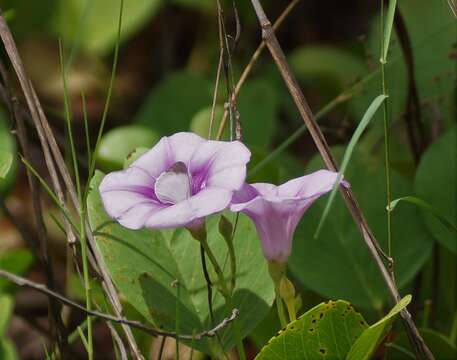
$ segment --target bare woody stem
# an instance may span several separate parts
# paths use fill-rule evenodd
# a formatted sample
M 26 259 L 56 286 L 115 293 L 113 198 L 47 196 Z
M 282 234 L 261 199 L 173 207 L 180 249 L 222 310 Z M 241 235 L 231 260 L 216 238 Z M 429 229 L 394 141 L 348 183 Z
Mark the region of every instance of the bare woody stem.
M 292 72 L 274 32 L 270 22 L 267 17 L 259 0 L 250 0 L 253 6 L 262 29 L 262 38 L 269 50 L 298 109 L 300 114 L 310 133 L 328 169 L 332 171 L 338 171 L 336 164 L 325 138 L 316 122 L 296 79 Z M 382 255 L 381 249 L 368 224 L 351 190 L 340 186 L 340 191 L 343 197 L 347 207 L 360 231 L 365 242 L 375 262 L 379 269 L 394 302 L 398 303 L 401 298 L 397 287 L 381 257 Z M 420 359 L 434 359 L 433 355 L 428 348 L 417 329 L 408 310 L 404 309 L 401 313 L 402 318 L 404 322 L 408 336 L 416 355 Z
M 19 286 L 31 288 L 59 301 L 64 304 L 91 316 L 97 317 L 104 320 L 115 323 L 124 324 L 138 329 L 152 336 L 158 336 L 171 337 L 180 340 L 200 340 L 205 337 L 214 337 L 218 331 L 225 327 L 237 317 L 239 312 L 238 309 L 234 308 L 230 316 L 224 319 L 212 329 L 201 332 L 194 335 L 181 335 L 174 332 L 169 332 L 149 327 L 140 322 L 117 317 L 97 311 L 88 309 L 81 305 L 48 288 L 43 285 L 18 276 L 0 269 L 0 278 L 4 278 Z
M 59 198 L 64 199 L 63 192 L 60 185 L 56 169 L 56 166 L 59 171 L 75 208 L 79 211 L 81 207 L 73 182 L 54 135 L 30 80 L 28 79 L 11 32 L 0 11 L 0 36 L 5 48 L 7 54 L 15 71 L 25 97 L 28 108 L 35 128 L 38 134 L 49 172 L 55 186 L 56 191 L 60 194 Z M 87 237 L 93 255 L 89 252 L 89 260 L 91 260 L 92 265 L 101 275 L 103 280 L 102 285 L 107 296 L 117 316 L 122 317 L 122 307 L 114 286 L 102 257 L 98 249 L 95 245 L 95 241 L 86 218 L 85 218 Z M 127 325 L 121 323 L 132 352 L 136 359 L 143 359 L 141 353 L 130 329 Z M 73 242 L 74 234 L 72 230 L 69 234 L 69 244 Z M 66 208 L 66 204 L 62 201 L 62 205 Z

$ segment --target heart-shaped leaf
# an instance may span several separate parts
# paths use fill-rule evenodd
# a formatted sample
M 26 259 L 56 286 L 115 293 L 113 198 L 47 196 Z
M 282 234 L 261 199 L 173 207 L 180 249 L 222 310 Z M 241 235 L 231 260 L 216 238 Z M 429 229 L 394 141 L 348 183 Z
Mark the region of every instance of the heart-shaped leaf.
M 292 322 L 283 330 L 270 340 L 257 356 L 255 360 L 286 359 L 326 359 L 331 360 L 344 359 L 353 344 L 356 340 L 368 326 L 362 316 L 346 301 L 338 300 L 320 304 L 308 311 L 298 319 Z
M 147 127 L 136 125 L 126 125 L 128 126 L 117 127 L 111 130 L 104 135 L 101 140 L 98 151 L 96 155 L 98 164 L 105 170 L 115 170 L 122 169 L 125 160 L 130 153 L 139 147 L 144 147 L 149 148 L 155 144 L 159 139 L 159 135 Z
M 212 328 L 207 301 L 207 289 L 201 266 L 199 243 L 184 228 L 174 231 L 129 230 L 112 221 L 105 212 L 99 196 L 98 185 L 103 177 L 103 173 L 97 172 L 91 182 L 91 189 L 88 199 L 88 212 L 91 226 L 96 236 L 97 243 L 117 287 L 138 312 L 154 325 L 172 331 L 176 328 L 176 318 L 179 317 L 179 332 L 185 334 L 190 334 Z M 237 319 L 242 337 L 247 336 L 250 332 L 267 314 L 274 298 L 274 288 L 268 274 L 267 265 L 262 255 L 254 226 L 247 217 L 241 215 L 238 222 L 234 242 L 237 259 L 237 281 L 233 296 L 233 302 L 240 312 Z M 224 240 L 218 231 L 218 218 L 214 216 L 207 220 L 208 242 L 229 279 L 230 274 L 227 247 Z M 207 265 L 214 285 L 213 294 L 214 320 L 216 324 L 229 314 L 222 298 L 216 290 L 217 278 L 210 264 Z M 190 345 L 209 354 L 217 351 L 217 343 L 206 339 L 201 341 L 194 341 Z M 230 326 L 219 333 L 225 351 L 234 345 L 233 328 Z M 226 215 L 233 221 L 235 214 Z

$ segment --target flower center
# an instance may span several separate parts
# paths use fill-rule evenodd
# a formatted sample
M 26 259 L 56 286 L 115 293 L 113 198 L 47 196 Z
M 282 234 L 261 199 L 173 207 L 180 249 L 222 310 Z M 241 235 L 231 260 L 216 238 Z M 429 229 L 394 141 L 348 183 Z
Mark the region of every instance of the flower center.
M 166 171 L 162 173 L 157 179 L 154 186 L 155 193 L 159 201 L 166 204 L 176 204 L 190 197 L 191 195 L 191 182 L 187 167 L 183 162 L 176 162 Z

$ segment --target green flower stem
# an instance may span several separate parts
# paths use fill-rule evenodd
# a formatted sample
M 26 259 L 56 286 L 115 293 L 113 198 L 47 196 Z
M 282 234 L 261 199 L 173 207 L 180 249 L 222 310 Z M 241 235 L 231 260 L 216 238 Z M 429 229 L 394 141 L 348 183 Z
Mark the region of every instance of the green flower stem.
M 230 221 L 222 215 L 219 222 L 219 232 L 223 237 L 226 242 L 228 249 L 229 253 L 230 265 L 231 277 L 230 286 L 230 292 L 232 295 L 236 285 L 236 273 L 237 269 L 236 260 L 236 255 L 233 243 L 234 233 L 233 227 Z M 235 222 L 235 227 L 238 220 L 238 213 Z
M 279 289 L 277 288 L 275 288 L 276 300 L 276 306 L 278 314 L 279 320 L 280 320 L 281 328 L 284 328 L 287 324 L 288 322 L 285 313 L 284 308 L 283 301 L 279 293 Z
M 225 300 L 227 309 L 228 311 L 232 311 L 234 309 L 234 305 L 231 292 L 230 292 L 226 282 L 224 276 L 223 272 L 218 262 L 207 241 L 206 233 L 205 231 L 205 236 L 203 236 L 198 239 L 201 243 L 215 271 L 219 281 L 221 294 L 222 294 Z M 238 353 L 241 360 L 245 360 L 246 358 L 245 352 L 242 341 L 238 320 L 236 318 L 233 322 L 233 326 L 236 340 Z

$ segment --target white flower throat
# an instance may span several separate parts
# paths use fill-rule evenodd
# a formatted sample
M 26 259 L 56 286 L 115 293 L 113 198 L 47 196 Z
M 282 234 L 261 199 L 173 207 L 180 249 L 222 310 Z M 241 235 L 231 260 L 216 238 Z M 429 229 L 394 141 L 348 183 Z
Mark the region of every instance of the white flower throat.
M 166 171 L 162 172 L 156 181 L 154 187 L 155 193 L 159 201 L 166 204 L 176 204 L 191 197 L 191 179 L 186 165 L 182 162 L 176 162 Z

